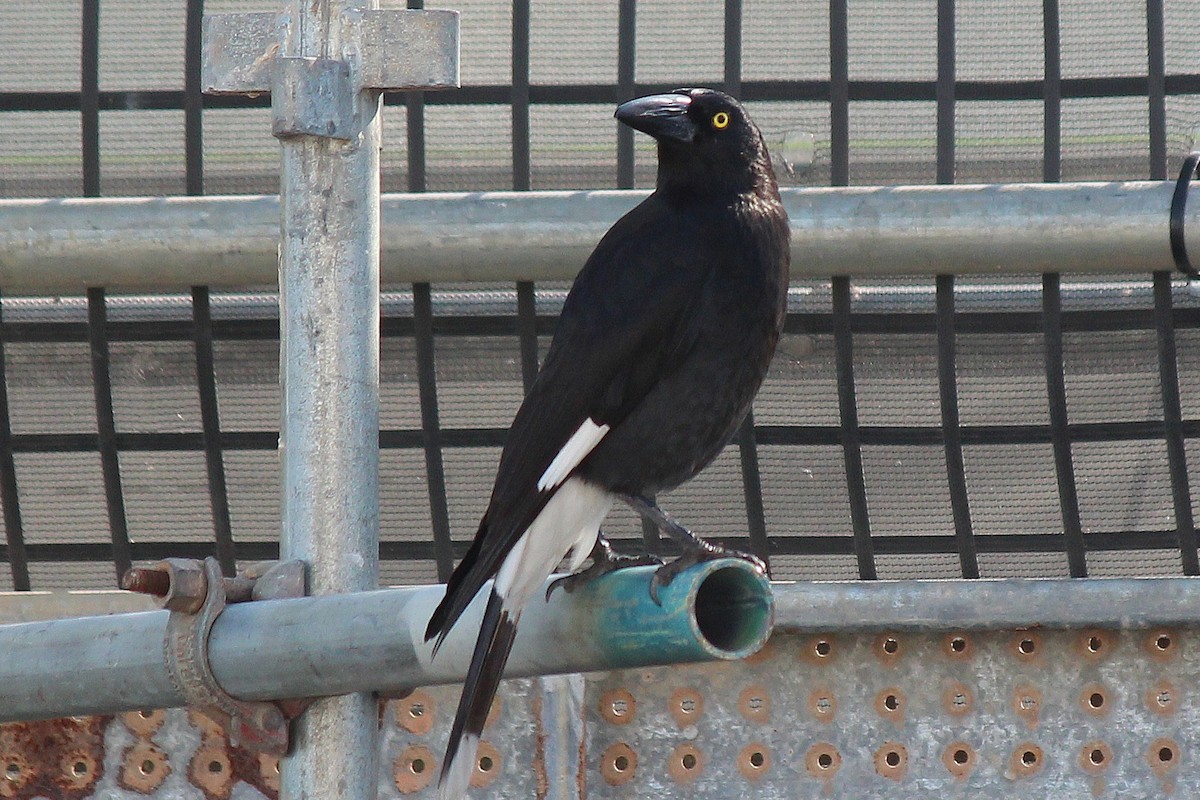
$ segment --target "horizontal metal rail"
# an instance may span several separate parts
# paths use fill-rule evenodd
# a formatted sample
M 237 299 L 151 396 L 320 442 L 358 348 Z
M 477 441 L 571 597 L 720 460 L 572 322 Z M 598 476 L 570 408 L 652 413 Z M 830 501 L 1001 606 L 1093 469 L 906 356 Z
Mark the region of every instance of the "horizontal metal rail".
M 334 596 L 231 605 L 214 626 L 209 656 L 215 676 L 229 692 L 250 700 L 370 689 L 389 691 L 462 680 L 481 604 L 473 605 L 434 662 L 420 632 L 443 587 L 429 586 Z M 1095 579 L 774 583 L 775 631 L 792 634 L 1023 629 L 1132 629 L 1196 625 L 1200 620 L 1200 578 L 1103 578 Z M 0 626 L 0 717 L 1 721 L 178 705 L 182 699 L 167 677 L 160 649 L 168 612 L 157 611 Z M 533 604 L 524 615 L 508 676 L 596 670 L 666 662 L 679 657 L 681 651 L 664 649 L 635 614 L 614 625 L 624 603 L 599 602 L 585 590 L 572 596 L 559 592 L 549 605 Z M 646 572 L 629 571 L 625 599 L 648 609 L 644 595 Z M 40 612 L 56 615 L 70 609 L 56 602 L 53 607 L 25 608 L 26 618 Z M 10 603 L 28 602 L 23 595 L 0 595 L 0 612 Z M 70 604 L 82 611 L 91 601 L 83 594 Z M 705 657 L 692 648 L 684 661 Z M 121 607 L 106 595 L 103 608 Z M 663 620 L 673 614 L 668 601 Z
M 462 682 L 466 674 L 485 601 L 484 593 L 469 607 L 434 659 L 431 644 L 424 642 L 424 627 L 446 588 L 438 585 L 288 599 L 230 604 L 217 619 L 208 640 L 208 664 L 222 689 L 244 701 L 337 695 L 363 691 L 398 692 L 420 686 Z M 510 677 L 636 667 L 743 657 L 757 651 L 770 635 L 772 610 L 768 583 L 744 561 L 727 558 L 686 570 L 660 592 L 661 607 L 649 598 L 651 567 L 623 570 L 571 593 L 557 591 L 548 603 L 533 603 L 525 612 L 506 674 Z M 0 625 L 0 722 L 180 706 L 185 697 L 173 683 L 162 654 L 170 611 L 163 610 Z
M 788 189 L 783 196 L 793 224 L 793 277 L 1069 272 L 1132 273 L 1173 269 L 1168 230 L 1174 182 L 1110 182 L 1106 183 L 1020 184 Z M 8 292 L 76 291 L 92 286 L 144 291 L 176 290 L 198 284 L 222 287 L 271 286 L 277 282 L 279 202 L 276 196 L 0 200 L 0 285 Z M 606 229 L 647 193 L 639 191 L 499 192 L 383 196 L 382 205 L 382 279 L 385 284 L 436 281 L 568 280 L 573 277 Z M 1184 229 L 1190 252 L 1200 253 L 1200 202 L 1188 204 Z

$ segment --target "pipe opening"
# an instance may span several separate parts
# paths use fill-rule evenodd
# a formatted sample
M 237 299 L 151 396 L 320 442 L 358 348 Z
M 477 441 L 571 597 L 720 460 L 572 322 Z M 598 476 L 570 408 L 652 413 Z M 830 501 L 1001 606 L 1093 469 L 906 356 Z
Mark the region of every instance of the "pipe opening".
M 770 632 L 773 606 L 769 583 L 748 564 L 731 564 L 716 569 L 702 580 L 696 591 L 693 612 L 700 635 L 719 657 L 733 659 L 749 656 L 761 648 Z

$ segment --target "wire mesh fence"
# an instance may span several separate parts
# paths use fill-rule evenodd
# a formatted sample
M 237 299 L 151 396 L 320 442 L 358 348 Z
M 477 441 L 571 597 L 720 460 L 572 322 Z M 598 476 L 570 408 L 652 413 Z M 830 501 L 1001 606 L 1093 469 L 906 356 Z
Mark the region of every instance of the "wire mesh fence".
M 786 336 L 748 427 L 707 472 L 663 501 L 701 534 L 766 549 L 776 578 L 809 578 L 1197 574 L 1189 463 L 1200 434 L 1195 348 L 1200 308 L 1188 284 L 1159 273 L 1103 282 L 1058 275 L 795 283 Z M 610 121 L 613 102 L 644 92 L 700 82 L 743 96 L 768 138 L 785 185 L 1163 178 L 1190 146 L 1200 117 L 1200 73 L 1195 60 L 1200 4 L 1155 2 L 848 3 L 486 2 L 452 3 L 462 11 L 462 90 L 385 95 L 384 190 L 605 188 L 651 185 L 654 149 Z M 225 566 L 276 555 L 278 532 L 278 319 L 273 294 L 248 291 L 167 296 L 4 297 L 0 335 L 6 391 L 0 395 L 0 494 L 5 532 L 1 589 L 112 586 L 124 565 L 168 555 L 218 555 Z M 0 4 L 0 197 L 275 192 L 279 149 L 269 135 L 269 100 L 200 95 L 198 26 L 203 13 L 271 9 L 271 3 L 14 2 Z M 441 285 L 386 288 L 383 320 L 381 467 L 384 582 L 444 580 L 484 507 L 507 425 L 550 334 L 565 285 Z M 607 531 L 628 549 L 647 544 L 633 514 L 616 511 Z

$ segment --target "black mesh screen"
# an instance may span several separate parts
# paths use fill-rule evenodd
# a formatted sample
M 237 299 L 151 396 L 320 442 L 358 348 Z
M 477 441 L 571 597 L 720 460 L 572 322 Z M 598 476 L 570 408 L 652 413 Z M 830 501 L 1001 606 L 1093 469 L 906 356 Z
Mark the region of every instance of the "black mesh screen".
M 779 578 L 1140 575 L 1199 573 L 1189 472 L 1200 436 L 1200 307 L 1188 283 L 1162 275 L 1100 280 L 1060 276 L 814 281 L 793 285 L 788 330 L 750 423 L 710 469 L 662 503 L 699 533 L 766 552 Z M 1068 2 L 1064 0 L 693 3 L 575 0 L 466 0 L 449 4 L 462 10 L 462 90 L 385 96 L 384 191 L 646 187 L 653 181 L 654 148 L 610 120 L 614 103 L 643 92 L 696 84 L 722 86 L 744 98 L 766 135 L 784 185 L 1165 178 L 1192 143 L 1200 116 L 1200 5 L 1192 2 Z M 225 566 L 276 555 L 278 532 L 278 323 L 272 295 L 198 290 L 186 296 L 5 298 L 0 303 L 0 504 L 5 531 L 0 588 L 109 587 L 127 563 L 170 555 L 218 555 Z M 13 0 L 0 4 L 0 197 L 275 192 L 279 148 L 270 136 L 269 98 L 203 97 L 198 90 L 199 24 L 203 13 L 273 9 L 273 2 L 104 3 Z M 564 285 L 390 287 L 382 323 L 381 484 L 384 582 L 423 582 L 445 576 L 483 511 L 507 423 L 550 336 Z M 617 508 L 606 528 L 629 549 L 647 541 L 633 513 Z

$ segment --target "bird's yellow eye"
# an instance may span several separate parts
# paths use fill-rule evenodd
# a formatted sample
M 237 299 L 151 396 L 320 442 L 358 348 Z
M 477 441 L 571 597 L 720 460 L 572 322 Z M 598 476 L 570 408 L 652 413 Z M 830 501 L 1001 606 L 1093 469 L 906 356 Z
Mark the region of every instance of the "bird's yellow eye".
M 713 127 L 719 130 L 727 128 L 730 122 L 730 117 L 728 113 L 724 112 L 718 112 L 713 116 L 712 121 Z

